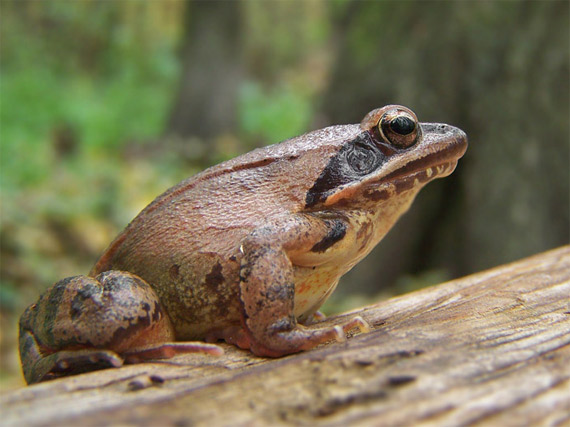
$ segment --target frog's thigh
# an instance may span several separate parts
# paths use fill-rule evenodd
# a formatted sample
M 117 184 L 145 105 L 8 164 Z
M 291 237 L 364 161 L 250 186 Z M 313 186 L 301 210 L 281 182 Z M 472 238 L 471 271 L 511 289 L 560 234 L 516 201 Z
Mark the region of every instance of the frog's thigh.
M 121 366 L 123 362 L 119 354 L 136 347 L 174 340 L 172 327 L 151 287 L 139 277 L 120 271 L 109 271 L 95 277 L 77 276 L 59 281 L 44 293 L 39 300 L 25 311 L 20 320 L 20 354 L 25 377 L 28 382 L 36 382 L 55 377 L 108 367 Z
M 316 329 L 306 329 L 298 325 L 294 315 L 294 288 L 292 259 L 312 251 L 316 252 L 340 239 L 341 219 L 322 219 L 315 216 L 298 215 L 256 230 L 245 240 L 242 246 L 243 255 L 240 276 L 240 296 L 243 306 L 245 331 L 249 338 L 251 351 L 255 354 L 269 356 L 279 356 L 311 348 L 323 342 L 333 339 L 342 340 L 344 336 L 343 328 L 335 327 Z

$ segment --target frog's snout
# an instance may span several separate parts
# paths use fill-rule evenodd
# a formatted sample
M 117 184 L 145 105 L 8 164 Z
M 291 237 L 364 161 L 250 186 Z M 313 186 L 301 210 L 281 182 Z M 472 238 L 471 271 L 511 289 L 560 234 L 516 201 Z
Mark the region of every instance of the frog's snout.
M 422 133 L 427 134 L 435 134 L 442 135 L 453 136 L 459 139 L 467 141 L 467 137 L 466 133 L 462 130 L 454 126 L 446 124 L 438 123 L 420 123 Z
M 468 147 L 468 138 L 466 133 L 462 130 L 456 127 L 448 125 L 441 125 L 447 128 L 444 129 L 451 134 L 450 135 L 454 140 L 457 150 L 456 152 L 459 160 L 465 153 Z
M 462 130 L 456 127 L 445 124 L 440 124 L 441 132 L 450 136 L 455 139 L 455 142 L 459 145 L 464 146 L 465 150 L 466 150 L 468 143 L 468 138 L 466 133 Z
M 463 156 L 467 149 L 468 143 L 468 137 L 464 131 L 456 127 L 447 124 L 435 123 L 420 123 L 421 127 L 422 135 L 429 144 L 435 144 L 441 147 L 441 151 L 444 151 L 449 156 L 453 157 L 457 160 Z

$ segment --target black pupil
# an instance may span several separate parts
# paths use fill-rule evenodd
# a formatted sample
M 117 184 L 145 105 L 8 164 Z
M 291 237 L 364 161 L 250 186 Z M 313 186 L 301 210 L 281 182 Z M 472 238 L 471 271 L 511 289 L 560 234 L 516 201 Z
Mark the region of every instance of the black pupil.
M 404 116 L 394 118 L 390 123 L 390 126 L 393 131 L 401 135 L 407 135 L 413 132 L 415 128 L 415 122 L 409 118 Z

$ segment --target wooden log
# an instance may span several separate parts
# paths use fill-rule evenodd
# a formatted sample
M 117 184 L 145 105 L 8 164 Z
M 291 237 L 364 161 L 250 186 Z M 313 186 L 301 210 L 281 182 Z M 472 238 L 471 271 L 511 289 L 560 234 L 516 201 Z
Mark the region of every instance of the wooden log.
M 166 361 L 128 366 L 61 379 L 24 388 L 4 394 L 0 399 L 1 425 L 86 425 L 90 424 L 197 425 L 266 425 L 270 424 L 321 425 L 561 425 L 570 423 L 570 245 L 527 259 L 395 298 L 346 314 L 327 319 L 326 324 L 334 324 L 358 313 L 373 326 L 373 332 L 351 336 L 346 343 L 330 343 L 313 350 L 277 359 L 260 358 L 227 345 L 225 356 L 185 355 Z

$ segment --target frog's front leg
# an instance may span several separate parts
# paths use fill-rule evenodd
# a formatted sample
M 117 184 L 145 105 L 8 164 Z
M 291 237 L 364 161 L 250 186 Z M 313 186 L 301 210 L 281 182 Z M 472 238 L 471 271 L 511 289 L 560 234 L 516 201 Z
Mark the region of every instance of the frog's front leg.
M 341 326 L 319 328 L 300 326 L 294 314 L 295 289 L 294 276 L 294 265 L 298 259 L 306 267 L 312 268 L 311 262 L 320 264 L 334 260 L 334 255 L 328 256 L 323 249 L 339 243 L 344 237 L 350 224 L 341 218 L 321 218 L 317 216 L 300 214 L 255 230 L 242 244 L 241 249 L 243 254 L 240 275 L 240 295 L 242 306 L 242 321 L 246 338 L 240 345 L 249 347 L 254 354 L 264 356 L 276 357 L 312 348 L 321 343 L 332 340 L 345 341 L 348 330 L 358 327 L 363 331 L 370 330 L 368 325 L 362 318 L 357 317 Z
M 95 277 L 77 276 L 61 280 L 46 291 L 36 303 L 27 308 L 20 320 L 20 354 L 25 379 L 29 384 L 55 378 L 104 368 L 121 366 L 124 362 L 133 363 L 148 359 L 163 358 L 182 352 L 205 352 L 213 354 L 222 353 L 219 347 L 203 343 L 174 343 L 174 332 L 170 321 L 152 288 L 137 276 L 121 271 L 107 271 Z

